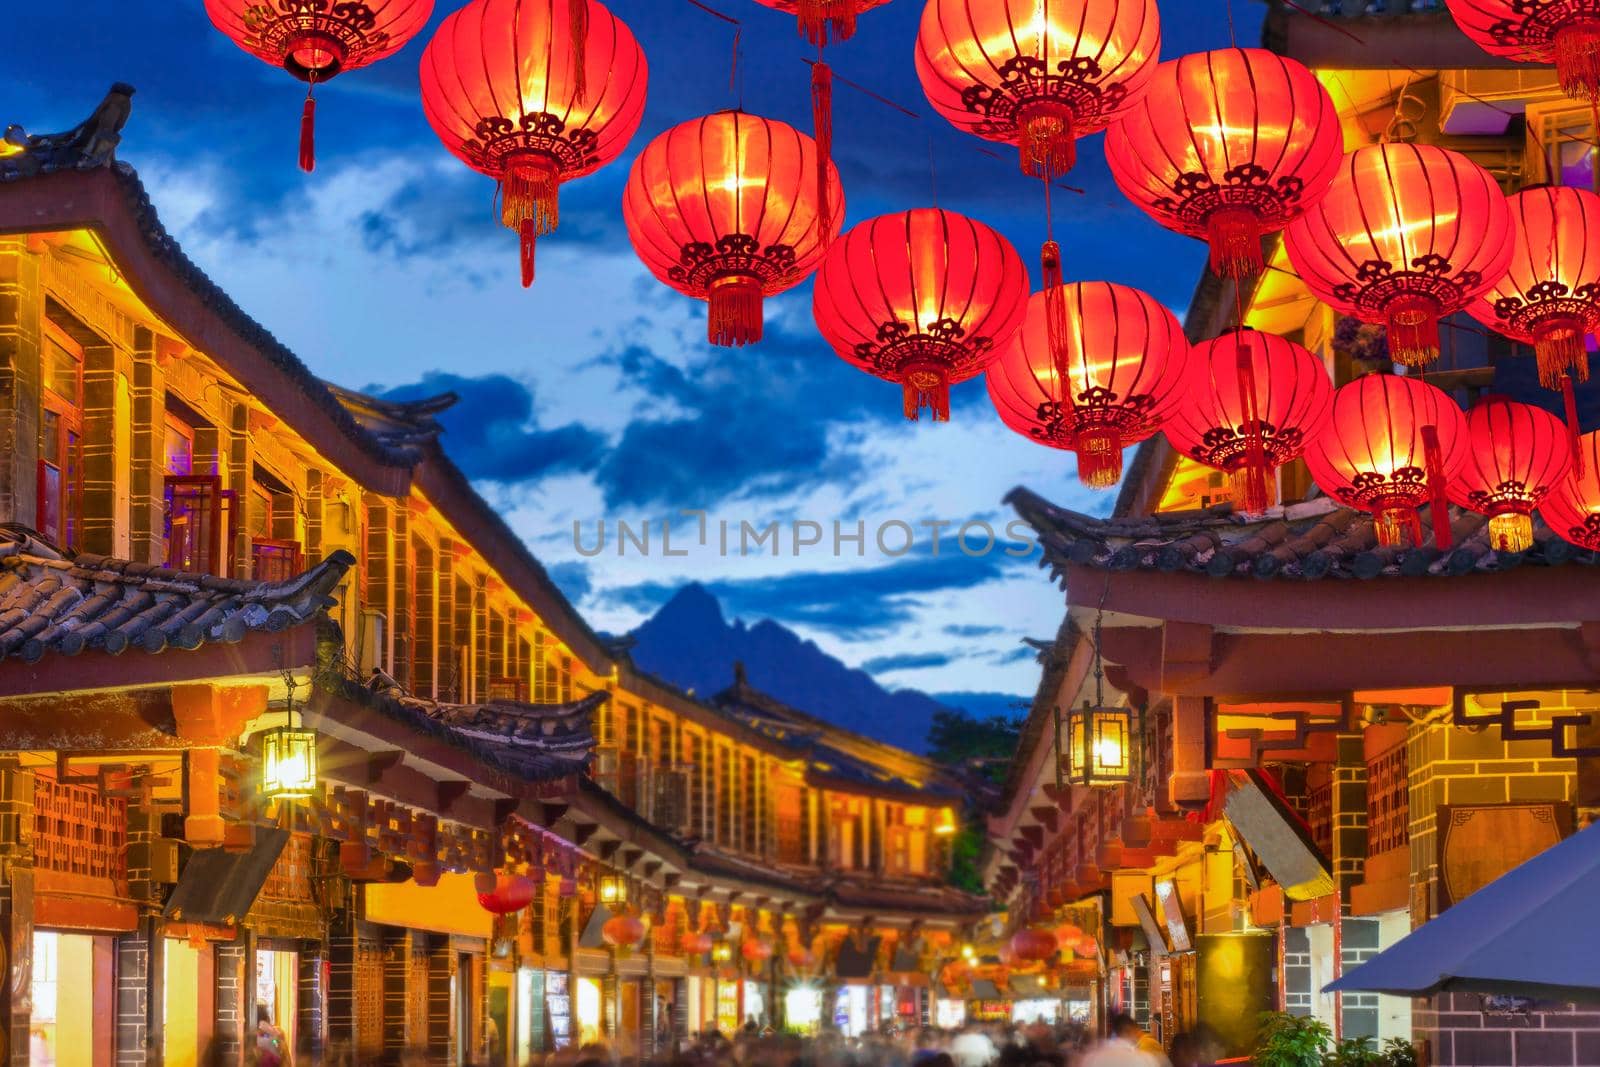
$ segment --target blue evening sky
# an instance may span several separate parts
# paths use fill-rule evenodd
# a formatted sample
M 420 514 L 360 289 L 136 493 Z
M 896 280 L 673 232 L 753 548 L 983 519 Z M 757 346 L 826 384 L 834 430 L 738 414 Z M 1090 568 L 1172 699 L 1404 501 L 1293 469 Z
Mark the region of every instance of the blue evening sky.
M 951 424 L 905 423 L 896 389 L 847 366 L 822 344 L 810 319 L 810 282 L 768 305 L 768 340 L 744 351 L 706 345 L 703 307 L 658 285 L 634 258 L 620 219 L 619 196 L 633 153 L 669 125 L 734 104 L 727 75 L 733 28 L 681 0 L 610 0 L 638 37 L 650 62 L 650 101 L 642 129 L 621 161 L 563 189 L 561 232 L 541 241 L 537 285 L 519 288 L 514 237 L 492 217 L 493 184 L 448 156 L 424 121 L 416 90 L 421 38 L 393 58 L 318 88 L 318 171 L 306 177 L 294 165 L 301 87 L 217 34 L 198 0 L 73 0 L 69 5 L 13 5 L 3 19 L 9 47 L 0 81 L 0 121 L 46 133 L 80 121 L 115 79 L 138 89 L 120 156 L 138 168 L 169 230 L 224 289 L 322 375 L 346 385 L 411 397 L 455 389 L 463 401 L 447 418 L 446 448 L 505 514 L 597 627 L 620 632 L 636 624 L 685 580 L 706 582 L 732 617 L 778 619 L 892 687 L 1032 693 L 1038 671 L 1020 637 L 1053 635 L 1063 602 L 1032 558 L 963 555 L 950 539 L 960 523 L 983 520 L 1004 533 L 1003 493 L 1020 483 L 1069 506 L 1104 511 L 1112 497 L 1078 488 L 1071 457 L 1036 447 L 1002 428 L 978 381 L 954 390 Z M 974 215 L 1008 235 L 1036 273 L 1043 214 L 1039 186 L 1019 175 L 1013 149 L 985 149 L 929 113 L 910 61 L 922 0 L 896 0 L 862 18 L 858 37 L 828 54 L 838 74 L 919 112 L 916 120 L 839 85 L 835 151 L 849 203 L 846 224 L 930 201 L 930 140 L 940 206 Z M 1067 278 L 1106 279 L 1145 288 L 1181 314 L 1203 263 L 1202 246 L 1164 232 L 1120 198 L 1092 137 L 1069 180 L 1086 191 L 1056 200 Z M 745 109 L 810 129 L 807 50 L 789 17 L 746 0 L 708 0 L 742 22 Z M 1227 0 L 1161 0 L 1164 57 L 1228 44 Z M 737 556 L 741 521 L 758 527 L 786 523 L 781 551 Z M 650 555 L 617 552 L 616 521 L 651 526 Z M 1262 7 L 1253 0 L 1233 0 L 1241 44 L 1256 44 Z M 693 518 L 676 517 L 671 558 L 662 554 L 659 523 L 687 508 L 709 513 L 705 547 Z M 833 523 L 866 523 L 866 545 L 833 553 Z M 608 519 L 606 551 L 588 558 L 574 549 L 574 521 L 590 549 L 599 519 Z M 823 544 L 793 552 L 795 522 L 820 525 Z M 720 522 L 730 524 L 729 555 L 718 550 Z M 947 522 L 935 556 L 929 522 Z M 440 0 L 433 25 L 459 3 Z

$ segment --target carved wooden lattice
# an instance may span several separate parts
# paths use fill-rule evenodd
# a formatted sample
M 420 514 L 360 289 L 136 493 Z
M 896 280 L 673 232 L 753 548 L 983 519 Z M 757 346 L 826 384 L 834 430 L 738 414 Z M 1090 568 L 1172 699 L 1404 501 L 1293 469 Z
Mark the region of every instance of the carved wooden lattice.
M 357 1048 L 361 1062 L 375 1062 L 383 1050 L 383 950 L 377 942 L 363 940 L 357 947 L 355 957 L 355 1011 L 357 1034 Z
M 63 784 L 44 776 L 35 776 L 34 839 L 36 868 L 64 873 L 121 880 L 126 878 L 126 802 L 123 798 L 105 796 L 97 787 Z
M 1374 855 L 1405 846 L 1409 841 L 1409 822 L 1408 761 L 1404 741 L 1372 759 L 1368 765 L 1367 803 L 1368 807 L 1368 853 Z
M 1324 856 L 1331 855 L 1333 831 L 1332 816 L 1332 782 L 1311 789 L 1308 793 L 1306 817 L 1314 843 Z

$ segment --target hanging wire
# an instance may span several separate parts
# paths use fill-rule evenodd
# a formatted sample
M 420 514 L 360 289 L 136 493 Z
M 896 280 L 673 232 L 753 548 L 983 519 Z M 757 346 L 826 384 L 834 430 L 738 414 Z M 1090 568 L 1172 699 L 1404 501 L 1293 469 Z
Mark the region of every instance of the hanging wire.
M 737 110 L 743 111 L 744 97 L 744 81 L 741 63 L 742 23 L 738 18 L 727 14 L 699 0 L 686 0 L 689 4 L 703 12 L 723 21 L 735 27 L 732 43 L 729 78 L 729 92 L 737 98 Z

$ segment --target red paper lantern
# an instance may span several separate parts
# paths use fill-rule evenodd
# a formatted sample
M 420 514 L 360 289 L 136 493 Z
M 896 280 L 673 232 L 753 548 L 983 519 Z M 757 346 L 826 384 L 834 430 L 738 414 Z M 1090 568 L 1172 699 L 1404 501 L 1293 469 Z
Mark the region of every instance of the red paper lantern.
M 630 948 L 638 944 L 646 934 L 645 924 L 638 918 L 630 914 L 622 914 L 611 917 L 602 924 L 601 933 L 602 939 L 610 946 L 622 948 Z
M 1302 453 L 1310 435 L 1319 430 L 1332 405 L 1333 386 L 1321 359 L 1303 347 L 1276 336 L 1247 329 L 1229 333 L 1195 346 L 1188 361 L 1188 378 L 1162 428 L 1173 448 L 1198 462 L 1228 473 L 1232 477 L 1235 503 L 1244 512 L 1259 512 L 1269 505 L 1269 474 Z
M 1551 530 L 1571 544 L 1593 551 L 1600 551 L 1600 430 L 1583 435 L 1579 440 L 1580 462 L 1572 467 L 1567 474 L 1538 504 L 1539 513 Z
M 713 943 L 712 937 L 708 933 L 700 932 L 686 933 L 680 940 L 680 947 L 688 955 L 700 955 L 710 951 Z
M 1101 130 L 1145 92 L 1159 57 L 1160 36 L 1156 0 L 1055 0 L 1042 6 L 1038 0 L 927 0 L 914 53 L 917 73 L 931 106 L 959 129 L 992 141 L 1019 145 L 1023 172 L 1036 176 L 1065 174 L 1075 161 L 1075 139 Z
M 830 39 L 840 41 L 848 40 L 855 33 L 857 16 L 889 0 L 755 0 L 765 6 L 796 15 L 800 30 L 809 42 L 820 47 L 829 43 Z
M 1033 962 L 1053 959 L 1061 949 L 1055 934 L 1047 930 L 1031 927 L 1024 927 L 1015 933 L 1010 942 L 1011 951 L 1018 960 Z
M 1184 378 L 1189 346 L 1175 317 L 1154 298 L 1138 290 L 1106 282 L 1084 282 L 1053 287 L 1030 297 L 1023 326 L 986 373 L 989 395 L 1003 422 L 1015 431 L 1049 446 L 1076 452 L 1080 479 L 1087 485 L 1102 488 L 1114 485 L 1121 476 L 1123 448 L 1153 435 L 1176 400 Z M 1051 345 L 1051 320 L 1058 292 L 1061 345 Z
M 807 970 L 814 966 L 816 961 L 815 955 L 811 950 L 798 946 L 790 949 L 786 955 L 787 960 L 791 967 L 799 971 Z
M 774 950 L 770 941 L 759 938 L 752 938 L 741 942 L 741 954 L 746 961 L 757 964 L 764 963 L 772 957 Z
M 1489 516 L 1490 542 L 1498 552 L 1521 552 L 1533 547 L 1532 513 L 1542 498 L 1567 476 L 1573 461 L 1565 426 L 1555 416 L 1539 408 L 1497 396 L 1484 398 L 1467 412 L 1467 447 L 1465 460 L 1450 482 L 1450 498 L 1459 505 Z
M 356 3 L 335 3 L 328 0 L 205 0 L 206 12 L 215 26 L 242 49 L 308 84 L 301 122 L 300 165 L 306 172 L 314 169 L 314 87 L 341 73 L 368 65 L 398 52 L 425 27 L 434 7 L 433 0 L 368 0 Z
M 520 234 L 523 286 L 533 283 L 535 238 L 553 232 L 559 224 L 559 187 L 599 168 L 621 154 L 642 120 L 648 76 L 646 58 L 627 26 L 596 0 L 475 0 L 446 17 L 425 50 L 419 67 L 424 114 L 445 146 L 468 166 L 497 180 L 501 223 Z
M 1097 955 L 1099 948 L 1098 943 L 1095 938 L 1085 935 L 1074 943 L 1072 947 L 1075 955 L 1088 959 L 1092 959 Z
M 476 880 L 479 904 L 484 910 L 497 915 L 508 914 L 519 910 L 530 904 L 537 894 L 539 884 L 530 877 L 501 873 L 492 875 L 479 875 Z
M 1587 100 L 1600 99 L 1600 5 L 1591 0 L 1447 0 L 1447 5 L 1461 31 L 1488 53 L 1521 62 L 1555 66 L 1561 87 L 1571 97 Z
M 1419 509 L 1425 503 L 1433 506 L 1435 545 L 1444 550 L 1451 544 L 1447 520 L 1447 483 L 1465 460 L 1467 448 L 1467 420 L 1448 393 L 1411 377 L 1370 373 L 1335 390 L 1330 417 L 1310 442 L 1304 456 L 1315 482 L 1341 504 L 1373 513 L 1379 543 L 1388 547 L 1422 543 Z
M 1343 154 L 1342 133 L 1335 104 L 1315 76 L 1299 63 L 1264 50 L 1232 48 L 1189 55 L 1158 65 L 1148 92 L 1107 131 L 1106 158 L 1118 186 L 1129 199 L 1166 228 L 1209 241 L 1211 269 L 1220 276 L 1244 278 L 1262 271 L 1261 236 L 1277 231 L 1316 202 L 1332 180 Z
M 1005 238 L 976 220 L 943 209 L 927 208 L 876 217 L 851 228 L 827 253 L 815 281 L 813 308 L 819 331 L 840 357 L 870 374 L 901 385 L 905 418 L 915 420 L 925 405 L 936 422 L 949 420 L 949 386 L 975 377 L 992 361 L 1017 329 L 1026 310 L 1029 278 L 1020 256 Z
M 1285 232 L 1287 253 L 1307 288 L 1337 310 L 1367 322 L 1386 323 L 1391 356 L 1402 364 L 1423 365 L 1438 357 L 1440 317 L 1462 309 L 1501 279 L 1511 256 L 1511 216 L 1494 176 L 1461 154 L 1431 145 L 1386 142 L 1349 152 L 1326 195 L 1306 214 L 1289 225 Z
M 654 139 L 636 159 L 623 198 L 624 219 L 637 255 L 659 280 L 683 294 L 709 302 L 708 337 L 712 345 L 739 346 L 762 339 L 764 298 L 794 287 L 815 269 L 842 218 L 842 192 L 836 168 L 829 167 L 830 202 L 840 206 L 827 233 L 818 225 L 820 196 L 813 176 L 817 149 L 812 139 L 784 123 L 729 110 L 679 124 Z
M 1570 388 L 1570 379 L 1585 381 L 1589 375 L 1586 336 L 1600 330 L 1600 197 L 1589 191 L 1563 186 L 1529 188 L 1508 198 L 1513 223 L 1510 261 L 1502 278 L 1467 309 L 1475 318 L 1512 340 L 1533 345 L 1542 383 L 1552 389 Z

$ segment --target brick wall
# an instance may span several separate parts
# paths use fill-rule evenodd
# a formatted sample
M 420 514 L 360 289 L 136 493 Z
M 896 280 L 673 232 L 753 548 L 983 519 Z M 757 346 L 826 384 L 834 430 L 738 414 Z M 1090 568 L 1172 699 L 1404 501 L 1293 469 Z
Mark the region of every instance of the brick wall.
M 1308 931 L 1303 928 L 1285 926 L 1281 933 L 1283 940 L 1283 977 L 1282 981 L 1285 1010 L 1296 1016 L 1310 1016 L 1313 1012 L 1312 988 L 1311 949 Z
M 1378 954 L 1380 947 L 1380 925 L 1377 919 L 1344 917 L 1341 922 L 1340 956 L 1341 960 L 1341 973 L 1348 974 L 1350 970 Z M 1343 993 L 1340 998 L 1342 1036 L 1347 1039 L 1358 1038 L 1370 1038 L 1376 1047 L 1379 1033 L 1379 1003 L 1377 993 Z
M 1481 995 L 1457 993 L 1417 1001 L 1412 1014 L 1415 1028 L 1428 1031 L 1433 1063 L 1446 1067 L 1590 1067 L 1600 1063 L 1600 1010 L 1579 1011 L 1565 1004 L 1538 1004 L 1526 1012 L 1486 1015 Z
M 219 1063 L 240 1063 L 247 1032 L 253 1031 L 250 1021 L 253 1010 L 253 1001 L 246 979 L 247 945 L 242 941 L 214 946 L 214 1032 Z
M 146 1064 L 150 1037 L 148 1026 L 150 1015 L 149 983 L 150 963 L 150 940 L 145 930 L 136 933 L 124 934 L 116 938 L 116 974 L 115 1067 L 142 1067 Z

